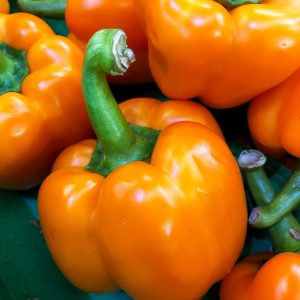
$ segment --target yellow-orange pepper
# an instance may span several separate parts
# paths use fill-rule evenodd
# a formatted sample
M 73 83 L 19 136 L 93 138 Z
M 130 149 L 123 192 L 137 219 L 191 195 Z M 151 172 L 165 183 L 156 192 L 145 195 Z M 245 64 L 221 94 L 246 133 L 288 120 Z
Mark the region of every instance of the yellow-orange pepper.
M 87 116 L 81 89 L 81 71 L 83 59 L 83 52 L 72 42 L 64 37 L 56 35 L 48 25 L 41 19 L 33 15 L 25 13 L 0 14 L 1 63 L 0 112 L 0 188 L 17 189 L 27 189 L 39 184 L 50 171 L 53 161 L 61 150 L 67 146 L 84 138 L 94 136 Z
M 299 118 L 300 110 L 300 104 L 299 100 L 300 92 L 300 69 L 282 83 L 254 98 L 249 105 L 248 114 L 248 124 L 251 135 L 257 147 L 265 153 L 269 155 L 280 157 L 284 156 L 288 153 L 296 157 L 300 158 L 300 143 L 297 137 L 299 136 L 300 130 L 300 122 Z
M 288 252 L 275 255 L 272 253 L 261 253 L 247 257 L 237 264 L 235 266 L 232 271 L 222 282 L 221 286 L 220 299 L 223 300 L 287 300 L 298 299 L 300 292 L 300 277 L 299 273 L 300 263 L 300 256 L 298 253 Z
M 8 14 L 10 9 L 10 5 L 8 0 L 0 0 L 0 13 Z
M 83 70 L 83 89 L 88 109 L 98 140 L 86 140 L 63 151 L 54 164 L 53 171 L 42 184 L 38 197 L 38 210 L 42 229 L 48 246 L 57 264 L 68 279 L 81 289 L 97 292 L 105 292 L 120 287 L 135 299 L 178 300 L 197 299 L 204 295 L 211 285 L 227 274 L 240 254 L 245 239 L 247 223 L 247 212 L 242 179 L 236 162 L 221 133 L 219 126 L 207 109 L 194 102 L 174 100 L 162 103 L 152 99 L 134 99 L 120 104 L 124 117 L 114 99 L 105 80 L 105 72 L 124 73 L 133 58 L 133 52 L 124 45 L 124 32 L 117 30 L 103 30 L 96 33 L 88 43 Z
M 233 107 L 242 104 L 284 80 L 300 67 L 300 29 L 299 0 L 289 0 L 238 1 L 230 0 L 201 0 L 195 1 L 183 0 L 133 0 L 145 29 L 148 42 L 150 67 L 155 80 L 164 94 L 169 97 L 184 99 L 198 97 L 209 106 L 220 108 Z M 228 10 L 223 5 L 227 5 L 237 3 L 239 7 Z M 262 2 L 258 4 L 249 4 L 249 2 Z
M 98 0 L 93 2 L 86 0 L 68 0 L 67 2 L 65 14 L 66 22 L 71 31 L 79 40 L 78 42 L 82 41 L 86 44 L 93 33 L 100 29 L 111 28 L 119 28 L 125 31 L 128 39 L 127 41 L 130 48 L 132 48 L 136 56 L 136 63 L 122 76 L 109 76 L 109 82 L 114 83 L 137 83 L 153 81 L 148 62 L 148 52 L 147 41 L 140 21 L 136 13 L 133 0 L 112 1 L 110 0 Z
M 120 28 L 126 32 L 128 39 L 128 45 L 132 48 L 136 55 L 137 61 L 123 76 L 108 76 L 109 82 L 114 83 L 129 84 L 147 82 L 153 81 L 148 62 L 148 52 L 147 41 L 140 21 L 136 13 L 133 0 L 96 0 L 92 1 L 88 0 L 57 0 L 47 1 L 47 5 L 42 0 L 18 0 L 17 3 L 21 10 L 42 16 L 59 18 L 57 17 L 65 18 L 66 23 L 70 31 L 68 37 L 84 49 L 91 35 L 98 30 L 108 28 Z

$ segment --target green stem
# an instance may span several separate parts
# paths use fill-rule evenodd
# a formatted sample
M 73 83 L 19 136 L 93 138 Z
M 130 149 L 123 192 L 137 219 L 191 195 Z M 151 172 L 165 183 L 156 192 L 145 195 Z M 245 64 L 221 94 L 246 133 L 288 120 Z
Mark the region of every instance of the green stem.
M 241 153 L 238 160 L 240 167 L 244 170 L 245 180 L 257 205 L 269 205 L 273 202 L 276 195 L 276 192 L 263 167 L 266 161 L 266 157 L 259 151 L 255 150 L 248 150 Z M 276 252 L 292 251 L 297 252 L 300 248 L 300 226 L 297 220 L 292 213 L 289 213 L 272 226 L 268 228 L 268 230 L 271 236 L 274 246 Z M 250 214 L 249 223 L 252 225 L 253 214 L 255 214 L 255 210 Z
M 232 9 L 239 6 L 247 4 L 256 4 L 261 2 L 263 0 L 214 0 L 219 3 L 225 7 L 229 9 Z
M 274 200 L 270 204 L 256 207 L 251 218 L 252 222 L 252 226 L 258 228 L 266 228 L 271 226 L 275 224 L 297 207 L 300 203 L 300 166 L 298 162 L 297 167 L 281 191 L 277 195 Z
M 66 0 L 17 0 L 17 4 L 21 11 L 27 12 L 41 17 L 60 19 L 64 19 L 65 15 L 66 4 Z
M 12 47 L 8 45 L 4 42 L 0 42 L 0 95 L 11 91 L 18 92 L 20 91 L 21 85 L 25 77 L 29 72 L 27 63 L 26 52 L 23 50 L 19 50 Z
M 125 73 L 131 63 L 135 60 L 134 55 L 131 49 L 127 48 L 126 41 L 126 35 L 122 30 L 112 29 L 105 29 L 97 32 L 92 36 L 87 45 L 83 68 L 83 91 L 89 115 L 98 140 L 98 143 L 90 163 L 86 168 L 92 171 L 99 173 L 105 176 L 118 167 L 130 161 L 148 161 L 151 155 L 158 136 L 159 132 L 153 129 L 136 126 L 128 124 L 111 92 L 106 79 L 106 73 L 113 75 L 121 75 Z

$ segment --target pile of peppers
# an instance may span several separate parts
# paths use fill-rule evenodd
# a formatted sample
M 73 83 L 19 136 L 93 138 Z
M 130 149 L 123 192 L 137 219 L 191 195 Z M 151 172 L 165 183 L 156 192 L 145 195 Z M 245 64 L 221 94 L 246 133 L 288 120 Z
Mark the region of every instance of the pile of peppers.
M 51 256 L 66 279 L 77 288 L 88 293 L 110 293 L 123 291 L 136 300 L 195 300 L 203 297 L 217 283 L 221 300 L 295 300 L 300 296 L 300 226 L 295 211 L 300 201 L 300 143 L 297 138 L 300 131 L 300 55 L 300 0 L 94 0 L 17 0 L 18 12 L 10 13 L 9 1 L 1 0 L 0 8 L 0 189 L 23 191 L 37 187 L 37 210 L 42 233 Z M 249 141 L 241 146 L 244 150 L 236 156 L 229 145 L 228 138 L 213 112 L 215 108 L 220 112 L 241 106 L 246 108 L 245 123 L 247 127 Z M 156 84 L 165 100 L 143 97 L 118 101 L 110 88 L 118 84 L 150 83 Z M 274 187 L 264 167 L 269 156 L 281 163 L 288 156 L 294 162 L 290 177 L 280 189 Z M 250 229 L 265 231 L 272 243 L 272 249 L 259 253 L 247 253 L 245 244 Z M 67 37 L 56 34 L 43 18 L 64 19 L 69 30 Z

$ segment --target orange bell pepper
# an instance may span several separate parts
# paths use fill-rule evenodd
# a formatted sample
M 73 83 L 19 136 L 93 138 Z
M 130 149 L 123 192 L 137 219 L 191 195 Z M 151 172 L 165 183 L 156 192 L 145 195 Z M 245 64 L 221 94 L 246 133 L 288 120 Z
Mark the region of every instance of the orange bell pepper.
M 50 17 L 64 17 L 67 25 L 71 33 L 70 38 L 81 47 L 84 47 L 93 33 L 99 29 L 112 28 L 120 28 L 126 32 L 128 39 L 128 44 L 134 51 L 138 62 L 132 66 L 124 76 L 109 76 L 109 82 L 114 83 L 124 83 L 122 84 L 149 82 L 153 80 L 150 70 L 148 60 L 148 54 L 147 41 L 140 22 L 136 13 L 134 5 L 132 0 L 98 0 L 94 1 L 84 0 L 54 0 L 48 1 L 46 6 L 44 1 L 30 0 L 18 0 L 18 4 L 21 9 L 35 14 Z
M 17 189 L 27 189 L 39 184 L 50 171 L 55 158 L 63 148 L 84 138 L 94 136 L 87 114 L 81 89 L 81 71 L 83 59 L 83 53 L 78 47 L 65 37 L 55 35 L 51 28 L 41 19 L 33 15 L 25 13 L 0 14 L 0 37 L 2 42 L 0 48 L 1 63 L 0 112 L 0 188 Z
M 274 256 L 270 253 L 257 254 L 246 258 L 237 264 L 235 266 L 232 271 L 221 283 L 220 297 L 221 300 L 287 300 L 298 299 L 300 294 L 300 255 L 292 252 L 285 252 Z
M 147 41 L 141 24 L 135 11 L 134 5 L 132 0 L 113 1 L 109 0 L 99 0 L 91 2 L 87 0 L 68 0 L 66 6 L 65 17 L 67 25 L 71 32 L 80 40 L 86 43 L 92 35 L 95 32 L 100 29 L 111 28 L 120 28 L 125 31 L 127 36 L 128 46 L 133 49 L 136 56 L 136 63 L 122 76 L 109 76 L 109 82 L 114 83 L 140 83 L 153 81 L 148 62 L 148 52 Z
M 207 109 L 194 102 L 175 100 L 163 102 L 152 99 L 133 99 L 117 105 L 105 79 L 105 73 L 124 73 L 133 59 L 133 52 L 125 46 L 125 35 L 121 30 L 102 30 L 94 34 L 87 46 L 83 71 L 83 89 L 88 110 L 98 141 L 87 140 L 65 149 L 53 165 L 53 171 L 42 184 L 38 196 L 38 209 L 42 230 L 51 253 L 59 267 L 68 279 L 79 288 L 95 292 L 106 292 L 120 287 L 135 299 L 199 299 L 213 283 L 223 278 L 229 271 L 240 254 L 246 234 L 247 210 L 242 180 L 236 161 L 224 140 L 218 125 Z
M 188 99 L 199 96 L 202 101 L 210 106 L 218 108 L 225 108 L 237 106 L 249 100 L 283 81 L 300 67 L 300 30 L 299 1 L 293 0 L 264 0 L 257 4 L 242 4 L 261 1 L 204 0 L 192 1 L 164 0 L 133 0 L 144 27 L 148 41 L 150 69 L 156 82 L 165 95 L 172 98 Z M 229 11 L 223 5 L 235 4 L 241 5 Z
M 299 99 L 300 93 L 300 69 L 299 69 L 285 81 L 279 85 L 269 90 L 255 98 L 251 101 L 248 112 L 248 124 L 251 135 L 257 147 L 267 154 L 281 157 L 288 153 L 296 157 L 300 157 L 300 141 L 296 138 L 300 132 L 300 119 L 299 121 L 300 107 Z
M 10 9 L 10 5 L 8 0 L 0 0 L 0 13 L 8 14 Z

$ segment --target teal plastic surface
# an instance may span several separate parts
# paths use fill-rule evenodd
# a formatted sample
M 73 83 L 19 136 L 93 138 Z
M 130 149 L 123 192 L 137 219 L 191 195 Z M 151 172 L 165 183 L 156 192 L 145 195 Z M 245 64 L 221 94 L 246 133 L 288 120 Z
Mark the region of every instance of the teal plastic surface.
M 0 190 L 0 300 L 10 299 L 15 300 L 85 300 L 95 299 L 100 300 L 127 300 L 132 299 L 123 292 L 99 295 L 91 294 L 78 290 L 67 281 L 56 266 L 50 255 L 45 243 L 39 224 L 36 203 L 38 188 L 21 192 Z M 251 145 L 246 126 L 246 105 L 236 109 L 219 111 L 212 111 L 222 127 L 226 138 L 230 145 L 232 152 L 237 156 L 243 148 L 247 148 Z M 142 84 L 144 85 L 116 86 L 112 87 L 113 93 L 119 101 L 134 97 L 153 97 L 164 99 L 155 84 Z M 249 228 L 248 236 L 241 257 L 250 254 L 270 249 L 272 245 L 265 233 Z M 269 160 L 266 166 L 272 181 L 278 190 L 285 181 L 291 171 L 275 160 Z M 67 29 L 63 21 L 47 20 L 57 33 L 66 34 Z M 206 295 L 205 299 L 219 299 L 217 283 Z M 253 206 L 247 191 L 249 209 Z

